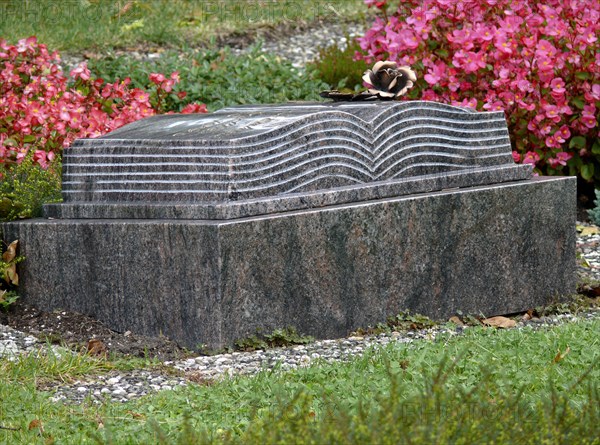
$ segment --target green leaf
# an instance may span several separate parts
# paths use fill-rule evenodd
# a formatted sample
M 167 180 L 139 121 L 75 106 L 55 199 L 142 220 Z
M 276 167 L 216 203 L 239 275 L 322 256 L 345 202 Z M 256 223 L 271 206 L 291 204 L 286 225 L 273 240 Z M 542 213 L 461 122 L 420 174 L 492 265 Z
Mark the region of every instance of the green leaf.
M 25 135 L 23 138 L 23 142 L 28 143 L 36 141 L 36 139 L 37 139 L 35 135 Z
M 575 75 L 576 78 L 580 80 L 588 80 L 591 76 L 589 72 L 577 72 Z
M 591 148 L 592 153 L 596 155 L 600 155 L 600 141 L 596 140 L 592 146 L 592 150 Z
M 585 102 L 585 101 L 578 97 L 574 97 L 573 99 L 572 97 L 572 102 L 577 108 L 582 109 L 584 108 Z
M 585 148 L 586 144 L 586 140 L 585 137 L 581 136 L 576 136 L 572 138 L 571 139 L 569 143 L 569 148 L 574 149 L 572 148 L 580 149 Z
M 594 175 L 594 164 L 590 163 L 586 164 L 584 164 L 581 169 L 581 174 L 583 179 L 588 180 L 592 179 Z
M 434 50 L 439 46 L 438 42 L 433 39 L 429 39 L 427 43 L 430 50 Z

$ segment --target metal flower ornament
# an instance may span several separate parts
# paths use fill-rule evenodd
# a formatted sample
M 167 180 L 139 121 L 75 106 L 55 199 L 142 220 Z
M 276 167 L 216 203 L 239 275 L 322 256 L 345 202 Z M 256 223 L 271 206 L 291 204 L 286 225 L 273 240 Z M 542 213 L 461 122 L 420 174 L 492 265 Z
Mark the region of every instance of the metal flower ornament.
M 376 100 L 397 100 L 407 92 L 413 86 L 417 79 L 415 72 L 409 66 L 404 66 L 398 67 L 396 62 L 388 61 L 379 61 L 370 69 L 365 72 L 362 78 L 366 84 L 371 86 L 367 90 L 359 93 L 344 93 L 337 90 L 325 91 L 320 93 L 321 97 L 333 99 L 335 101 L 353 101 Z

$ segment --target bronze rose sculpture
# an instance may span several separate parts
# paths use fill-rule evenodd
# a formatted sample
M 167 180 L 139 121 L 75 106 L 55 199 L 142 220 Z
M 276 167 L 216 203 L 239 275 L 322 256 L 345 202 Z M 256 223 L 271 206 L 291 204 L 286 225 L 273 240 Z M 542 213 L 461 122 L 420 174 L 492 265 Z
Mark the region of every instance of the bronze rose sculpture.
M 367 90 L 356 94 L 352 93 L 343 93 L 337 90 L 325 91 L 320 93 L 321 97 L 330 98 L 336 101 L 384 100 L 397 100 L 402 96 L 413 86 L 416 81 L 416 74 L 410 67 L 406 66 L 398 67 L 396 62 L 388 61 L 379 61 L 374 65 L 372 69 L 366 71 L 363 76 L 363 80 L 370 86 Z

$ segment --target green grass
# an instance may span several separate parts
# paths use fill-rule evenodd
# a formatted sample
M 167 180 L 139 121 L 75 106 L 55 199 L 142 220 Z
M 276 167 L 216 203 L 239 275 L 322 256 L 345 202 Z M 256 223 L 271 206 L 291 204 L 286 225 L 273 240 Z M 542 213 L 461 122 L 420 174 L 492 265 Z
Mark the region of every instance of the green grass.
M 33 35 L 53 49 L 74 52 L 86 50 L 102 50 L 142 45 L 146 47 L 168 46 L 175 47 L 210 43 L 211 39 L 235 33 L 248 32 L 261 28 L 312 22 L 323 19 L 340 20 L 344 18 L 361 18 L 367 10 L 362 1 L 352 0 L 181 0 L 0 0 L 0 37 L 12 42 Z
M 47 443 L 105 443 L 109 444 L 194 443 L 358 443 L 600 443 L 600 396 L 598 384 L 600 377 L 600 318 L 537 331 L 526 329 L 504 331 L 471 327 L 464 335 L 408 344 L 394 344 L 378 350 L 372 350 L 348 363 L 322 364 L 289 372 L 264 372 L 255 377 L 238 377 L 207 386 L 194 385 L 173 391 L 166 391 L 124 404 L 112 404 L 71 406 L 53 403 L 34 386 L 39 378 L 65 377 L 96 371 L 98 361 L 87 358 L 67 373 L 47 370 L 61 368 L 55 364 L 49 367 L 44 361 L 3 362 L 0 369 L 0 425 L 18 430 L 0 430 L 0 441 L 12 444 Z M 41 422 L 43 429 L 27 427 L 34 418 Z M 558 350 L 564 354 L 568 347 L 570 351 L 560 360 L 555 360 Z

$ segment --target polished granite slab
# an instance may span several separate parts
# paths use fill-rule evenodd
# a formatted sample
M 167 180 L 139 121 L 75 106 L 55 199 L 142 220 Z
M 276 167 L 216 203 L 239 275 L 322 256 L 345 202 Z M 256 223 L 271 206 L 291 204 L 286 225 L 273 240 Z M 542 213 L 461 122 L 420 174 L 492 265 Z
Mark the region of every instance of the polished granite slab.
M 414 101 L 349 104 L 293 104 L 228 108 L 209 115 L 178 115 L 158 116 L 133 123 L 98 139 L 80 140 L 64 152 L 63 203 L 45 206 L 45 218 L 3 224 L 3 240 L 19 239 L 25 262 L 20 264 L 21 294 L 26 302 L 47 310 L 68 309 L 91 315 L 116 330 L 169 337 L 192 349 L 202 344 L 217 349 L 261 330 L 265 332 L 290 326 L 318 338 L 336 338 L 409 309 L 441 320 L 458 312 L 491 315 L 521 312 L 571 293 L 575 290 L 575 178 L 533 178 L 531 166 L 514 164 L 503 112 L 480 113 L 436 103 Z

